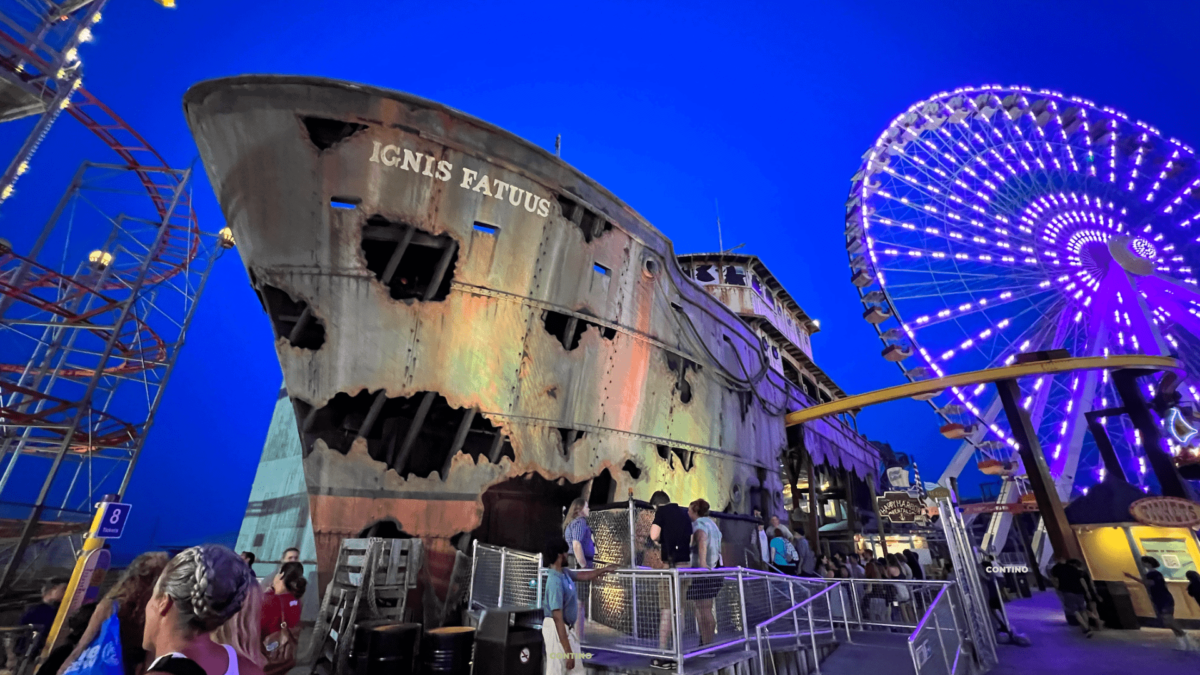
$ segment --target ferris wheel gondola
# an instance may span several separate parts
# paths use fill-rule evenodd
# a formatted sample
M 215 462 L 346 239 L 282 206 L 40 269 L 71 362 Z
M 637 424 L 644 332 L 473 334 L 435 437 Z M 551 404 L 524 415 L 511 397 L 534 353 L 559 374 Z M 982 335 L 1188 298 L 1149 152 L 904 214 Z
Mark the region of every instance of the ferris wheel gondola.
M 1024 353 L 1065 349 L 1072 357 L 1123 354 L 1173 355 L 1189 373 L 1200 372 L 1200 291 L 1195 270 L 1200 269 L 1200 170 L 1193 148 L 1115 110 L 1057 92 L 1019 87 L 982 86 L 942 93 L 918 103 L 891 122 L 864 156 L 846 203 L 845 232 L 853 282 L 864 306 L 864 316 L 884 342 L 882 354 L 913 380 L 1012 364 Z M 1087 431 L 1086 413 L 1120 405 L 1107 371 L 1046 375 L 1021 383 L 1021 405 L 1027 409 L 1063 498 L 1103 477 L 1102 461 Z M 947 390 L 928 399 L 949 437 L 964 439 L 963 449 L 947 471 L 954 476 L 971 456 L 986 468 L 1005 467 L 1004 475 L 1014 475 L 1015 443 L 994 390 L 981 385 Z M 1101 417 L 1129 480 L 1147 490 L 1153 485 L 1138 433 L 1125 416 Z M 1200 398 L 1195 384 L 1186 383 L 1179 390 L 1192 403 Z

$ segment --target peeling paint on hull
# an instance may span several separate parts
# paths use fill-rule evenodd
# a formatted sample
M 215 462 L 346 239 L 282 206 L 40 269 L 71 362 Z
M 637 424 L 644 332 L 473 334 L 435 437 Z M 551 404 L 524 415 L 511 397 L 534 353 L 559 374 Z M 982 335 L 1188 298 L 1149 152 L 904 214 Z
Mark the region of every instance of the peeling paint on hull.
M 356 535 L 376 521 L 394 519 L 405 533 L 426 539 L 429 579 L 444 594 L 455 536 L 481 527 L 487 488 L 528 474 L 580 484 L 608 469 L 614 496 L 644 499 L 663 488 L 679 503 L 702 497 L 719 510 L 782 509 L 779 456 L 786 444 L 781 412 L 802 406 L 779 374 L 767 368 L 756 336 L 740 319 L 680 272 L 669 240 L 602 187 L 543 150 L 477 119 L 410 95 L 314 78 L 254 76 L 200 83 L 185 95 L 185 110 L 208 174 L 256 289 L 278 288 L 309 317 L 286 316 L 271 309 L 279 358 L 300 426 L 335 407 L 338 394 L 369 402 L 380 391 L 379 421 L 349 440 L 371 413 L 362 408 L 323 414 L 341 424 L 302 428 L 305 480 L 323 587 L 342 537 Z M 384 284 L 378 257 L 404 235 L 406 225 L 418 232 L 413 241 L 454 243 L 444 300 L 394 299 L 409 284 L 436 277 L 426 259 L 392 270 L 400 291 Z M 483 444 L 488 429 L 499 429 L 506 454 L 493 462 L 486 452 L 450 456 L 448 476 L 441 475 L 451 442 L 424 441 L 403 461 L 397 459 L 424 392 L 436 393 L 445 437 Z M 318 322 L 325 333 L 318 349 L 299 347 L 284 331 L 304 320 Z M 549 311 L 584 326 L 577 343 L 547 330 Z M 526 196 L 520 204 L 484 192 L 499 181 Z M 658 446 L 674 448 L 693 457 L 691 470 L 659 455 Z M 389 146 L 395 167 L 371 158 Z M 426 159 L 401 167 L 405 149 Z M 667 359 L 684 359 L 700 368 L 671 368 Z M 476 427 L 460 421 L 470 411 L 478 411 Z M 438 177 L 442 162 L 451 166 L 449 181 Z M 624 469 L 631 460 L 640 473 L 636 479 Z M 491 180 L 482 191 L 471 174 Z

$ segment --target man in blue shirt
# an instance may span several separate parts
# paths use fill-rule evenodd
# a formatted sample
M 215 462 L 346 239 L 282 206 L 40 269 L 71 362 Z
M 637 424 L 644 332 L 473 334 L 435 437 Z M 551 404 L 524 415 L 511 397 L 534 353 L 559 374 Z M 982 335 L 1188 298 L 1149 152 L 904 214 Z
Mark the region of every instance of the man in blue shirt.
M 20 618 L 19 625 L 34 625 L 39 626 L 43 629 L 49 629 L 55 620 L 60 604 L 64 597 L 68 584 L 67 580 L 60 578 L 51 578 L 44 582 L 42 588 L 42 602 L 27 609 Z
M 1175 608 L 1174 598 L 1170 591 L 1163 574 L 1159 570 L 1160 564 L 1158 560 L 1151 556 L 1142 556 L 1141 561 L 1146 571 L 1144 580 L 1125 572 L 1125 576 L 1133 580 L 1142 582 L 1146 587 L 1156 614 L 1164 627 L 1172 630 L 1176 638 L 1177 644 L 1176 650 L 1189 651 L 1193 649 L 1193 643 L 1179 625 L 1174 616 Z
M 615 565 L 600 569 L 586 570 L 571 570 L 566 568 L 569 546 L 563 537 L 555 537 L 547 542 L 542 553 L 543 564 L 548 568 L 542 607 L 547 615 L 543 624 L 543 636 L 546 653 L 545 675 L 580 674 L 584 672 L 582 658 L 576 659 L 580 652 L 575 626 L 578 620 L 579 604 L 575 581 L 590 581 L 608 574 L 617 569 Z

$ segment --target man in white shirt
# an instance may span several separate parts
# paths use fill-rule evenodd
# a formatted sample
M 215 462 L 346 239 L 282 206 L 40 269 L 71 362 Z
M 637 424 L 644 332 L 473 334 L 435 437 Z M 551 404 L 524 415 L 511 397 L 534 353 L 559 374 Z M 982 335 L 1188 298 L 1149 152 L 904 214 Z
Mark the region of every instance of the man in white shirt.
M 791 540 L 795 538 L 793 534 L 789 528 L 781 524 L 778 516 L 771 516 L 769 531 L 773 531 L 776 529 L 781 529 L 786 540 Z

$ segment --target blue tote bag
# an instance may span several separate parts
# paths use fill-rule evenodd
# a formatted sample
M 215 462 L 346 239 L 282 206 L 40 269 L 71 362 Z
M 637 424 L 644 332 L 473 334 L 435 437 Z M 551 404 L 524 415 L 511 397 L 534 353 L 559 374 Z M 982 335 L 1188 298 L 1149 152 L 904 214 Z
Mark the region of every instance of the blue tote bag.
M 117 601 L 113 601 L 112 613 L 105 621 L 95 639 L 80 655 L 65 672 L 66 675 L 125 675 L 120 637 Z

